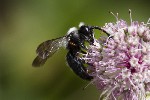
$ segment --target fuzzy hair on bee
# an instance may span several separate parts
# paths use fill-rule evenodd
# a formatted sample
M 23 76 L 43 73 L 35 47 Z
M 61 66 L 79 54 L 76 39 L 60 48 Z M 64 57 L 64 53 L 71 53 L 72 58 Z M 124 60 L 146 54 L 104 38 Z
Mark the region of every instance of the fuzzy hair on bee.
M 74 27 L 70 28 L 65 36 L 54 39 L 49 40 L 45 41 L 38 46 L 36 50 L 37 56 L 34 60 L 32 64 L 34 67 L 38 67 L 44 65 L 48 58 L 50 57 L 59 50 L 59 48 L 63 47 L 67 49 L 68 51 L 67 56 L 66 54 L 66 59 L 69 66 L 77 76 L 78 76 L 82 79 L 86 80 L 90 80 L 94 78 L 93 77 L 89 75 L 88 71 L 85 65 L 84 66 L 85 62 L 78 57 L 78 54 L 81 53 L 87 53 L 83 50 L 86 50 L 86 47 L 85 42 L 89 42 L 87 43 L 92 44 L 94 43 L 94 29 L 101 30 L 103 30 L 100 27 L 96 26 L 85 25 L 82 21 L 79 25 L 79 28 Z

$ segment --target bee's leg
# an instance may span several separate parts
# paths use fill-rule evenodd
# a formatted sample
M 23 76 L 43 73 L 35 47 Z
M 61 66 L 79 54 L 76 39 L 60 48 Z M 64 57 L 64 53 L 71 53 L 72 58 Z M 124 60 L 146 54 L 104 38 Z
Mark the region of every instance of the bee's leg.
M 88 74 L 86 68 L 84 66 L 83 61 L 82 63 L 81 59 L 79 59 L 74 55 L 73 55 L 69 52 L 68 52 L 66 57 L 67 63 L 68 61 L 68 64 L 75 74 L 79 76 L 81 78 L 85 80 L 90 80 L 94 78 Z

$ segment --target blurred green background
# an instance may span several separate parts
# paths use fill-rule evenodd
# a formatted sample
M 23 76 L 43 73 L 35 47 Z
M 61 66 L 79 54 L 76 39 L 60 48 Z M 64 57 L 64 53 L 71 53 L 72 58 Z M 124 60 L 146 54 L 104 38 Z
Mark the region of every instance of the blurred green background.
M 114 22 L 115 18 L 110 14 L 108 12 L 110 11 L 119 13 L 119 17 L 128 21 L 129 23 L 129 19 L 128 8 L 132 9 L 132 14 L 133 20 L 143 21 L 146 22 L 150 16 L 150 4 L 149 0 L 123 0 L 125 1 L 117 0 L 77 0 L 73 1 L 65 0 L 0 0 L 0 100 L 98 100 L 99 96 L 99 93 L 94 86 L 90 85 L 89 87 L 84 90 L 81 89 L 86 86 L 88 82 L 81 79 L 74 74 L 66 64 L 65 57 L 67 51 L 64 49 L 59 50 L 52 58 L 50 58 L 44 66 L 39 68 L 34 68 L 31 66 L 32 62 L 36 55 L 35 52 L 37 46 L 42 42 L 46 40 L 59 37 L 65 35 L 69 28 L 74 26 L 78 26 L 79 22 L 83 21 L 84 22 L 90 25 L 96 25 L 101 26 L 108 22 Z

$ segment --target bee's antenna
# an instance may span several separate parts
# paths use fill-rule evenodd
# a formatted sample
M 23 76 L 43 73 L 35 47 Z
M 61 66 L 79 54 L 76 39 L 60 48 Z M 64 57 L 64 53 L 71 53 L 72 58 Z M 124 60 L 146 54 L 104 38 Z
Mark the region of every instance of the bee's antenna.
M 109 35 L 105 30 L 98 26 L 92 26 L 92 29 L 97 29 L 107 34 L 108 37 Z
M 102 29 L 98 26 L 92 26 L 91 29 L 96 29 L 100 30 Z

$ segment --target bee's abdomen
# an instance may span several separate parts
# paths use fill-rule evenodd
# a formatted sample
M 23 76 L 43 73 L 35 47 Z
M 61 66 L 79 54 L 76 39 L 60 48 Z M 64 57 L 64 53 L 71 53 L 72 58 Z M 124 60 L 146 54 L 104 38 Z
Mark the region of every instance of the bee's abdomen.
M 68 52 L 66 58 L 66 59 L 68 63 L 68 64 L 75 74 L 79 76 L 81 78 L 85 80 L 90 80 L 94 78 L 88 74 L 87 70 L 84 66 L 83 62 L 79 59 L 75 56 L 77 55 L 74 55 L 70 52 Z

